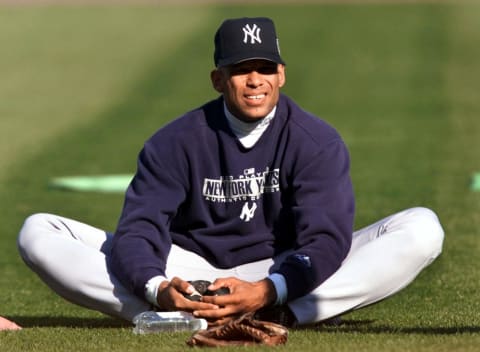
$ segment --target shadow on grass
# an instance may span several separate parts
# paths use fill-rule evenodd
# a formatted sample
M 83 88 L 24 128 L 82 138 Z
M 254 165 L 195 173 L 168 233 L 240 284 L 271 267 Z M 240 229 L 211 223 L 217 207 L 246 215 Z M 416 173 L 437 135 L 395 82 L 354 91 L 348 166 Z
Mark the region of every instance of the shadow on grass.
M 343 320 L 338 325 L 326 324 L 321 323 L 294 329 L 301 330 L 337 333 L 391 334 L 414 334 L 437 335 L 452 335 L 466 333 L 480 333 L 480 326 L 430 327 L 423 327 L 419 326 L 411 327 L 401 327 L 382 325 L 375 325 L 375 320 Z M 72 317 L 30 316 L 10 316 L 9 318 L 25 328 L 42 327 L 52 328 L 50 327 L 85 328 L 95 329 L 102 328 L 106 329 L 117 328 L 129 328 L 133 325 L 126 321 L 109 317 L 89 318 Z
M 109 317 L 90 318 L 72 317 L 66 317 L 58 316 L 54 317 L 50 316 L 10 316 L 9 318 L 24 328 L 43 327 L 61 327 L 84 328 L 90 328 L 94 329 L 101 328 L 127 328 L 132 327 L 132 324 L 126 321 Z
M 301 328 L 303 330 L 313 330 L 325 332 L 334 332 L 355 333 L 378 334 L 414 334 L 437 335 L 452 335 L 466 333 L 480 333 L 480 326 L 461 326 L 445 327 L 441 326 L 435 327 L 424 327 L 420 326 L 408 327 L 403 327 L 383 325 L 376 325 L 374 320 L 342 320 L 342 322 L 337 325 L 322 324 L 322 323 Z

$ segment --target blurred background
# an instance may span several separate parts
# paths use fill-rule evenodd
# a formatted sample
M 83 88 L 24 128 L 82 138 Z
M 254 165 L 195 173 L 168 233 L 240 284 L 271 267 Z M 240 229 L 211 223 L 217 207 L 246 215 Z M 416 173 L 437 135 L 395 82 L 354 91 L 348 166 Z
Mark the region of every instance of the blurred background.
M 283 91 L 306 109 L 336 126 L 350 148 L 357 205 L 356 228 L 360 227 L 403 208 L 420 205 L 435 209 L 447 233 L 444 255 L 408 289 L 393 300 L 352 315 L 354 319 L 380 321 L 384 330 L 377 327 L 377 334 L 363 339 L 366 346 L 385 331 L 426 331 L 420 340 L 437 348 L 441 340 L 452 337 L 446 332 L 469 334 L 453 341 L 471 346 L 478 342 L 478 303 L 480 196 L 470 188 L 472 175 L 480 170 L 479 151 L 480 32 L 480 4 L 475 1 L 226 1 L 0 0 L 0 313 L 28 325 L 41 327 L 47 317 L 60 317 L 49 324 L 62 326 L 70 319 L 99 317 L 94 313 L 69 305 L 51 293 L 22 263 L 16 251 L 16 236 L 26 216 L 36 212 L 51 212 L 74 218 L 113 232 L 123 203 L 123 193 L 71 192 L 54 189 L 48 185 L 53 177 L 83 175 L 134 174 L 137 155 L 145 140 L 165 123 L 217 96 L 208 77 L 213 67 L 213 34 L 224 18 L 266 16 L 275 20 L 283 58 L 287 63 L 287 83 Z M 391 336 L 396 341 L 391 350 L 411 346 L 403 334 Z M 361 345 L 352 332 L 345 343 L 345 351 Z M 45 350 L 54 350 L 46 341 L 49 333 L 45 331 Z M 21 338 L 9 339 L 17 348 Z M 89 325 L 90 320 L 74 322 Z M 297 335 L 300 349 L 302 339 Z

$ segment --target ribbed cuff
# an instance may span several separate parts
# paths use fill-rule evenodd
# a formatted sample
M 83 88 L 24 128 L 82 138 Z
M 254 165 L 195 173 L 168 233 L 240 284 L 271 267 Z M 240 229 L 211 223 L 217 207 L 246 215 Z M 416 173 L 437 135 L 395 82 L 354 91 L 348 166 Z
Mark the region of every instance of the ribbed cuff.
M 158 306 L 157 297 L 158 289 L 160 285 L 162 282 L 167 280 L 166 277 L 162 276 L 156 276 L 147 281 L 147 282 L 145 286 L 145 297 L 148 302 L 155 306 Z
M 276 273 L 271 274 L 267 277 L 273 282 L 276 292 L 277 297 L 276 301 L 273 305 L 281 305 L 285 303 L 287 299 L 288 294 L 288 290 L 285 278 L 282 274 Z

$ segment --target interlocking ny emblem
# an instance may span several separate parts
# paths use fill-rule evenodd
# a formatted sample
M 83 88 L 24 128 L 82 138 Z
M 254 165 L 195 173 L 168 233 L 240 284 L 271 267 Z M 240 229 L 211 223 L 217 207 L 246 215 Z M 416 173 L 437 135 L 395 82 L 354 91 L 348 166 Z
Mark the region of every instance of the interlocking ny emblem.
M 254 216 L 255 211 L 257 207 L 257 203 L 253 203 L 252 207 L 250 208 L 249 209 L 248 202 L 246 202 L 243 207 L 242 210 L 240 217 L 240 219 L 246 221 L 244 222 L 249 222 Z
M 255 44 L 255 42 L 261 43 L 262 42 L 260 36 L 260 34 L 261 28 L 259 27 L 255 24 L 251 28 L 249 24 L 248 24 L 243 27 L 244 37 L 243 43 L 247 43 L 249 37 L 250 39 L 250 44 Z

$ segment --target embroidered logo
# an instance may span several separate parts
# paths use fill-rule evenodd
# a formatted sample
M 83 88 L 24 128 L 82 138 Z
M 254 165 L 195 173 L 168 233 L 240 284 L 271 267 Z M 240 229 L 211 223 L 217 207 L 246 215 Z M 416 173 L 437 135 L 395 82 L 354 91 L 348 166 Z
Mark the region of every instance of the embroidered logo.
M 260 36 L 260 34 L 261 28 L 259 27 L 255 24 L 251 28 L 249 24 L 248 24 L 243 27 L 244 37 L 243 43 L 247 43 L 249 38 L 250 38 L 250 44 L 255 44 L 255 42 L 260 43 L 262 42 Z
M 254 216 L 255 211 L 257 208 L 257 204 L 255 203 L 254 202 L 250 208 L 249 209 L 248 202 L 246 202 L 243 207 L 242 210 L 240 217 L 240 219 L 246 222 L 249 222 Z
M 308 255 L 300 254 L 295 254 L 291 257 L 301 264 L 306 267 L 311 267 L 311 261 L 309 256 Z

